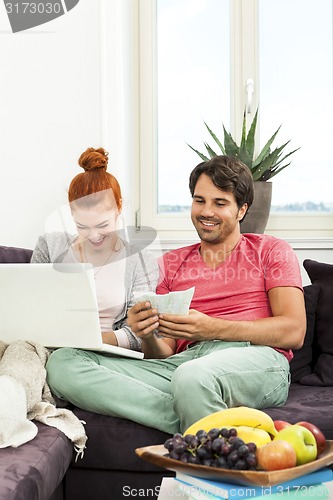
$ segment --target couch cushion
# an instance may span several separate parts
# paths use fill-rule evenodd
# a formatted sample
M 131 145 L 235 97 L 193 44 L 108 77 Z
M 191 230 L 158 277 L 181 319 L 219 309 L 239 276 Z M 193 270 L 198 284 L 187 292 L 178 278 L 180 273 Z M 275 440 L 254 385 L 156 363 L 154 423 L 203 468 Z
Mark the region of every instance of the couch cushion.
M 83 459 L 80 459 L 76 462 L 72 461 L 72 466 L 82 468 L 88 468 L 105 470 L 142 471 L 157 471 L 161 469 L 140 459 L 135 452 L 136 448 L 157 444 L 162 444 L 170 435 L 156 429 L 149 428 L 145 426 L 126 419 L 102 415 L 84 410 L 74 407 L 72 410 L 79 419 L 86 422 L 85 427 L 88 439 Z
M 263 410 L 267 413 L 275 420 L 284 420 L 293 424 L 302 421 L 307 421 L 313 423 L 321 429 L 327 439 L 333 440 L 333 423 L 332 419 L 333 411 L 333 387 L 310 387 L 296 383 L 292 383 L 290 387 L 289 396 L 286 405 L 282 407 L 268 408 Z
M 32 250 L 23 248 L 0 246 L 0 263 L 29 263 L 31 258 Z
M 312 362 L 313 358 L 312 347 L 314 337 L 316 313 L 320 290 L 320 286 L 317 284 L 312 284 L 304 287 L 304 297 L 306 310 L 307 326 L 304 342 L 302 348 L 294 351 L 294 357 L 290 363 L 291 377 L 292 382 L 298 382 L 304 376 L 309 375 L 312 371 Z
M 0 449 L 0 499 L 6 499 L 15 498 L 15 500 L 48 500 L 61 482 L 70 463 L 73 453 L 73 445 L 65 435 L 59 430 L 41 423 L 36 422 L 38 429 L 38 434 L 33 440 L 16 448 L 11 447 Z
M 300 378 L 300 383 L 307 385 L 328 386 L 333 386 L 333 265 L 319 262 L 308 259 L 303 262 L 304 267 L 307 272 L 312 283 L 321 285 L 316 317 L 315 342 L 313 347 L 317 349 L 317 358 L 313 369 L 313 373 L 304 376 Z

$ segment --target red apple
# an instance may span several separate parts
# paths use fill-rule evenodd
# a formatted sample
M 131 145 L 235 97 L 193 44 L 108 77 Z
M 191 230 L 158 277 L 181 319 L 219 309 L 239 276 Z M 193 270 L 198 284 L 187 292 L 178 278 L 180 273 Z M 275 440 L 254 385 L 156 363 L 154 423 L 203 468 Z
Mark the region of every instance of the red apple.
M 257 464 L 259 469 L 269 471 L 280 470 L 288 468 L 295 467 L 297 462 L 297 457 L 296 452 L 293 446 L 289 442 L 281 440 L 274 440 L 269 443 L 258 447 L 256 451 Z
M 283 420 L 274 420 L 274 424 L 275 428 L 278 432 L 284 428 L 289 426 L 292 425 L 288 422 Z
M 314 436 L 316 440 L 317 446 L 317 457 L 325 450 L 326 446 L 326 439 L 323 433 L 318 427 L 311 423 L 306 421 L 302 421 L 297 423 L 297 425 L 300 425 L 306 428 L 311 431 Z

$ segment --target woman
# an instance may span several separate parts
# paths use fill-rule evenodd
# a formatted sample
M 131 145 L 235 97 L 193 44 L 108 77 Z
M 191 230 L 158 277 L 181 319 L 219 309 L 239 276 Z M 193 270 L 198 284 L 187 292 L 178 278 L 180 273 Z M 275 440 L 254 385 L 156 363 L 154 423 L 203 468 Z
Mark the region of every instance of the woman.
M 72 236 L 66 232 L 55 232 L 46 234 L 40 237 L 33 253 L 31 262 L 39 263 L 58 262 L 88 262 L 93 265 L 102 337 L 104 343 L 115 345 L 141 351 L 141 340 L 131 331 L 126 322 L 128 309 L 133 305 L 135 293 L 155 290 L 158 278 L 158 265 L 148 251 L 139 251 L 124 239 L 120 237 L 120 231 L 117 231 L 117 223 L 122 207 L 121 189 L 117 180 L 112 174 L 107 172 L 108 154 L 103 148 L 88 148 L 77 161 L 84 171 L 75 176 L 69 186 L 68 197 L 71 214 L 78 233 Z

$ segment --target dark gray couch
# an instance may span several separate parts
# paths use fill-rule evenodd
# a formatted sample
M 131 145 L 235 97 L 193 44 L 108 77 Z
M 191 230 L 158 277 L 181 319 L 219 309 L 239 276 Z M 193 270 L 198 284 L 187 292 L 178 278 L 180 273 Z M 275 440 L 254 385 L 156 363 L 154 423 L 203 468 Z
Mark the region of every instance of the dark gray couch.
M 137 457 L 135 453 L 136 448 L 164 442 L 169 435 L 125 419 L 103 416 L 72 407 L 75 414 L 86 422 L 87 446 L 83 459 L 74 460 L 72 443 L 58 430 L 38 423 L 39 432 L 33 440 L 16 449 L 8 448 L 0 450 L 0 498 L 8 500 L 111 500 L 122 500 L 126 498 L 139 497 L 156 498 L 162 477 L 173 473 L 155 467 Z M 303 348 L 295 352 L 295 356 L 291 364 L 292 380 L 289 397 L 286 406 L 279 408 L 269 408 L 265 410 L 274 419 L 282 419 L 294 423 L 301 420 L 310 421 L 322 429 L 328 440 L 333 438 L 333 266 L 308 260 L 303 263 L 313 284 L 305 287 L 305 295 L 308 323 L 306 337 Z M 32 250 L 0 247 L 0 262 L 29 262 Z

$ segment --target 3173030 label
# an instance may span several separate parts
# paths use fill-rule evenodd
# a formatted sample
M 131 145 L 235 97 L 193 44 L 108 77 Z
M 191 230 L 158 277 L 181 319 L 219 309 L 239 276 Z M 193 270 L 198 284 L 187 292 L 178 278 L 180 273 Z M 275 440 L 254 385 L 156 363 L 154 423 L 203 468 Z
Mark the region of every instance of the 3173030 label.
M 12 1 L 4 0 L 4 3 L 9 20 L 13 33 L 21 31 L 47 23 L 65 14 L 79 3 L 79 0 L 41 0 L 33 2 L 29 2 L 21 0 L 14 0 Z

